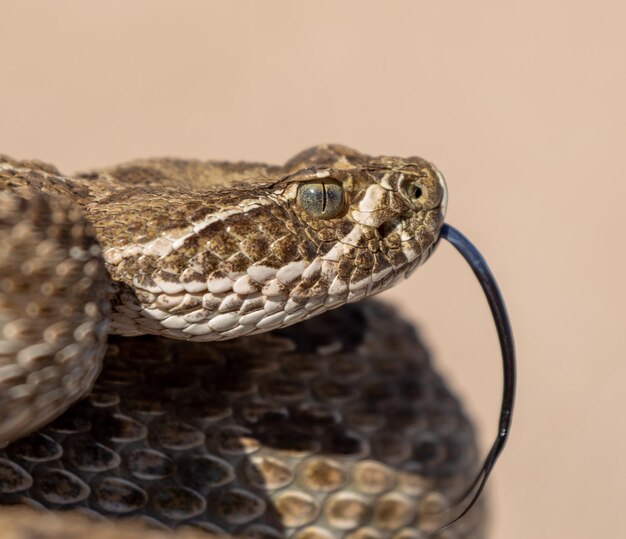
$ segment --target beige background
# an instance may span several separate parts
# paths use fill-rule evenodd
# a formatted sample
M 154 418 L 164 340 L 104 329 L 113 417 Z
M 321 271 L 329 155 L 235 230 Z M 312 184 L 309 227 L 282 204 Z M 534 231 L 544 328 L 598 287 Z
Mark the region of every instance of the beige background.
M 447 178 L 450 190 L 449 221 L 464 230 L 483 250 L 507 298 L 519 349 L 519 390 L 513 436 L 495 475 L 493 537 L 513 539 L 530 537 L 577 538 L 621 536 L 626 528 L 625 362 L 624 207 L 626 200 L 626 12 L 623 2 L 566 0 L 513 2 L 227 1 L 1 1 L 0 13 L 0 151 L 21 158 L 37 157 L 68 171 L 115 163 L 135 157 L 168 155 L 281 162 L 303 148 L 321 142 L 340 142 L 374 154 L 420 155 L 437 163 Z M 428 264 L 387 296 L 421 324 L 440 362 L 478 419 L 485 444 L 494 435 L 501 377 L 495 334 L 486 307 L 470 272 L 449 246 L 442 246 Z

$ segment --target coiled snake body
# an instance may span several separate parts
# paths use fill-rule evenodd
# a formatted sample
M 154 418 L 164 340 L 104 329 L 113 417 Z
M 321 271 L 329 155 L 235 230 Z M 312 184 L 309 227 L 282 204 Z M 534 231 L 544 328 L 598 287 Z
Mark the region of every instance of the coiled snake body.
M 426 505 L 443 505 L 466 485 L 476 460 L 471 427 L 430 366 L 411 330 L 390 311 L 373 304 L 322 313 L 384 290 L 428 258 L 443 222 L 447 190 L 436 168 L 420 158 L 370 157 L 340 146 L 320 146 L 297 155 L 283 166 L 165 159 L 141 161 L 69 178 L 47 164 L 0 159 L 0 441 L 8 442 L 42 427 L 91 390 L 106 350 L 105 369 L 93 393 L 44 430 L 12 443 L 0 455 L 0 503 L 97 510 L 101 514 L 141 516 L 171 527 L 190 523 L 209 531 L 271 536 L 380 537 L 414 534 L 430 525 Z M 459 536 L 478 537 L 482 528 L 479 509 L 454 527 Z M 107 351 L 107 333 L 136 338 L 112 337 Z

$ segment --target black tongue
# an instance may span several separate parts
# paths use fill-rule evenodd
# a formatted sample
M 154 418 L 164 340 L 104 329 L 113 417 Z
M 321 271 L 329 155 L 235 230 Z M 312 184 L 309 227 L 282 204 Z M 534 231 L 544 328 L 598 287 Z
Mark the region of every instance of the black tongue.
M 502 356 L 503 368 L 503 391 L 497 435 L 479 473 L 464 493 L 455 503 L 450 510 L 457 508 L 455 516 L 436 532 L 453 524 L 466 515 L 479 498 L 486 485 L 489 476 L 497 459 L 504 447 L 510 430 L 516 385 L 515 347 L 511 328 L 505 304 L 494 277 L 485 260 L 475 246 L 458 230 L 446 223 L 441 229 L 440 237 L 451 243 L 459 252 L 467 262 L 476 276 L 484 292 L 496 326 Z

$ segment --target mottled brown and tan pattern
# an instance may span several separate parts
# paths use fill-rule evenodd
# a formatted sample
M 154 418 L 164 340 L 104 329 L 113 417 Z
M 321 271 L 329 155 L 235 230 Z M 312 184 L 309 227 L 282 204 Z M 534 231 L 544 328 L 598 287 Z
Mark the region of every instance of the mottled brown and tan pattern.
M 318 146 L 300 154 L 281 167 L 255 164 L 189 161 L 169 159 L 139 161 L 89 174 L 64 177 L 51 165 L 0 158 L 0 201 L 7 208 L 0 226 L 13 255 L 1 257 L 0 303 L 9 304 L 0 314 L 5 339 L 0 344 L 0 441 L 11 439 L 37 427 L 89 389 L 105 345 L 102 328 L 108 317 L 110 333 L 125 335 L 153 334 L 187 340 L 206 341 L 229 339 L 286 326 L 383 290 L 424 262 L 432 250 L 444 218 L 446 195 L 444 180 L 434 166 L 419 158 L 370 157 L 341 146 Z M 346 201 L 342 212 L 331 220 L 312 217 L 297 201 L 298 187 L 308 181 L 332 181 L 340 184 Z M 84 313 L 85 320 L 71 320 L 60 333 L 50 328 L 59 324 L 59 312 L 69 307 Z M 53 286 L 57 264 L 77 270 L 65 278 L 63 290 Z M 59 215 L 55 226 L 60 230 L 48 240 L 49 227 L 40 215 Z M 21 266 L 34 260 L 42 275 L 24 273 Z M 90 357 L 76 347 L 75 340 L 88 342 Z M 108 280 L 108 303 L 102 297 L 102 280 Z M 16 286 L 21 288 L 20 305 L 14 308 Z M 39 297 L 43 284 L 49 292 L 43 305 Z M 89 260 L 91 274 L 77 275 Z M 106 277 L 98 265 L 101 252 L 106 266 Z M 71 219 L 55 209 L 57 205 L 67 208 Z M 84 380 L 81 388 L 66 380 Z M 24 243 L 22 229 L 28 229 L 28 242 Z M 417 184 L 421 195 L 413 196 Z
M 371 158 L 340 147 L 326 147 L 303 153 L 283 167 L 205 163 L 169 160 L 141 161 L 100 173 L 87 182 L 95 199 L 82 203 L 103 247 L 107 268 L 119 291 L 113 301 L 112 332 L 127 335 L 150 333 L 191 340 L 221 340 L 289 325 L 333 307 L 382 290 L 427 258 L 443 221 L 442 203 L 445 189 L 436 169 L 421 159 Z M 331 177 L 341 183 L 348 200 L 345 211 L 335 219 L 312 218 L 296 203 L 296 189 L 304 181 Z M 416 203 L 407 196 L 404 188 L 417 178 L 429 195 Z
M 48 422 L 89 389 L 99 372 L 106 345 L 108 303 L 107 278 L 99 248 L 82 214 L 65 198 L 43 196 L 33 192 L 23 199 L 0 192 L 0 447 L 8 440 Z
M 91 518 L 129 516 L 159 528 L 190 526 L 213 533 L 261 537 L 381 539 L 420 537 L 450 516 L 444 510 L 470 482 L 476 459 L 472 428 L 430 364 L 413 331 L 392 312 L 374 304 L 354 307 L 347 304 L 386 289 L 429 257 L 442 226 L 446 203 L 445 183 L 436 168 L 420 158 L 370 157 L 341 146 L 320 146 L 303 152 L 282 166 L 166 159 L 139 161 L 87 174 L 65 176 L 49 165 L 0 157 L 0 446 L 0 504 L 77 510 Z M 485 526 L 481 507 L 439 537 L 482 537 Z M 300 198 L 303 185 L 323 192 L 324 219 Z M 41 428 L 91 389 L 106 353 L 105 367 L 93 392 L 48 426 Z M 29 521 L 21 529 L 26 536 L 47 532 Z M 68 520 L 65 531 L 82 529 L 79 520 Z
M 0 449 L 0 506 L 24 503 L 33 507 L 76 511 L 90 518 L 135 519 L 157 529 L 179 529 L 188 526 L 213 533 L 247 537 L 333 539 L 348 538 L 417 538 L 447 517 L 446 513 L 431 514 L 448 506 L 471 482 L 478 458 L 471 425 L 431 364 L 426 351 L 411 326 L 386 307 L 371 301 L 342 307 L 296 326 L 266 334 L 211 344 L 184 342 L 150 336 L 130 338 L 112 337 L 102 372 L 91 395 L 44 429 Z M 484 509 L 480 507 L 437 538 L 479 538 L 484 536 Z M 24 528 L 35 527 L 31 514 Z

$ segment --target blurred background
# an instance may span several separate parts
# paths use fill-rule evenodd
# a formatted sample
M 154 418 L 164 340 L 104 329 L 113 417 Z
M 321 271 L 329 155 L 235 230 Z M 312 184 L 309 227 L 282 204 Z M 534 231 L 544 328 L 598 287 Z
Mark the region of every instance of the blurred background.
M 507 299 L 519 352 L 519 389 L 513 433 L 491 483 L 492 537 L 512 539 L 534 537 L 569 538 L 616 537 L 626 529 L 626 441 L 624 411 L 626 404 L 625 309 L 626 97 L 626 7 L 623 2 L 566 0 L 513 2 L 335 1 L 203 1 L 111 0 L 107 2 L 3 0 L 0 5 L 0 152 L 19 158 L 39 158 L 68 173 L 149 155 L 282 162 L 306 147 L 323 142 L 340 142 L 370 154 L 419 155 L 436 163 L 449 181 L 448 221 L 463 230 L 484 252 Z M 478 423 L 484 449 L 495 434 L 501 386 L 499 351 L 488 309 L 470 271 L 449 245 L 442 245 L 426 265 L 385 297 L 420 325 L 440 365 Z

